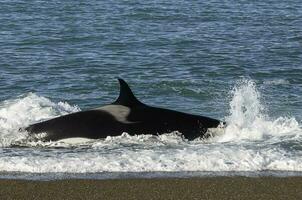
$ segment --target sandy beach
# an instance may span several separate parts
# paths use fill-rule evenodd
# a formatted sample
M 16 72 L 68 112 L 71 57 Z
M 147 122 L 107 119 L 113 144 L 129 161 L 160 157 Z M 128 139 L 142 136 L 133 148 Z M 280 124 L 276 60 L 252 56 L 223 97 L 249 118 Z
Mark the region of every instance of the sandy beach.
M 74 179 L 64 180 L 42 181 L 18 180 L 8 180 L 6 179 L 0 180 L 0 193 L 1 199 L 256 199 L 302 199 L 302 177 L 285 177 L 281 178 L 277 177 L 205 177 L 203 178 L 193 178 L 183 179 L 177 178 L 155 179 L 128 179 L 106 180 L 78 180 Z

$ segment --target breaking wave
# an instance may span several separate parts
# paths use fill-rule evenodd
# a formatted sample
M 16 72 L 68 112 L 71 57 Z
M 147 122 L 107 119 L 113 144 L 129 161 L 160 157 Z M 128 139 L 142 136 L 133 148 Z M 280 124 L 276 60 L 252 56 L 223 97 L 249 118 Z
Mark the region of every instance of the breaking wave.
M 218 171 L 262 171 L 269 170 L 302 171 L 302 129 L 298 121 L 293 117 L 279 117 L 273 118 L 268 115 L 269 109 L 263 101 L 255 83 L 251 80 L 240 80 L 230 92 L 229 115 L 224 118 L 227 123 L 226 128 L 214 130 L 211 138 L 205 140 L 199 139 L 188 141 L 182 138 L 180 133 L 175 132 L 158 136 L 146 135 L 131 136 L 126 133 L 116 137 L 110 137 L 100 140 L 85 140 L 75 139 L 71 142 L 66 140 L 54 142 L 26 141 L 27 133 L 19 133 L 18 129 L 32 123 L 70 113 L 80 111 L 79 107 L 70 105 L 64 102 L 55 103 L 48 99 L 31 93 L 13 100 L 8 100 L 0 103 L 0 153 L 0 171 L 13 172 L 48 173 L 52 172 L 59 173 L 131 172 L 156 172 Z M 23 146 L 30 148 L 19 148 Z

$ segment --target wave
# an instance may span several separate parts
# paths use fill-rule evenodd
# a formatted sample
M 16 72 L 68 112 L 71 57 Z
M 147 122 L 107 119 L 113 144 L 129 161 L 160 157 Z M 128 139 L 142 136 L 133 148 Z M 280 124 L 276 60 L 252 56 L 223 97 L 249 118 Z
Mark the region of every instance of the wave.
M 280 117 L 273 119 L 266 114 L 268 110 L 261 101 L 261 95 L 257 89 L 255 82 L 251 80 L 239 80 L 230 93 L 231 99 L 229 103 L 229 115 L 224 118 L 227 123 L 227 127 L 222 130 L 218 128 L 211 133 L 214 137 L 209 139 L 208 142 L 231 142 L 245 140 L 252 141 L 273 139 L 277 137 L 301 138 L 302 132 L 301 126 L 294 117 Z M 30 93 L 13 100 L 8 100 L 0 103 L 0 145 L 3 147 L 9 146 L 17 141 L 23 140 L 27 138 L 27 133 L 18 131 L 20 127 L 25 127 L 30 124 L 67 114 L 80 111 L 79 107 L 75 105 L 70 105 L 65 102 L 54 103 L 50 99 L 39 96 L 33 93 Z M 164 134 L 163 136 L 159 136 L 159 138 L 166 137 L 174 140 L 171 134 Z M 41 142 L 37 142 L 41 144 L 44 144 Z M 32 144 L 33 142 L 28 143 Z
M 281 116 L 274 119 L 266 114 L 268 110 L 261 101 L 261 95 L 257 89 L 255 82 L 251 80 L 242 80 L 237 82 L 237 85 L 232 89 L 231 94 L 232 98 L 229 104 L 230 105 L 229 116 L 226 117 L 226 121 L 228 125 L 225 130 L 223 135 L 217 139 L 217 141 L 224 142 L 228 141 L 249 140 L 251 141 L 267 139 L 271 139 L 275 137 L 280 137 L 284 136 L 293 137 L 302 137 L 302 131 L 301 126 L 298 122 L 294 117 L 285 117 Z
M 78 106 L 62 102 L 55 103 L 44 97 L 31 93 L 13 100 L 8 100 L 0 103 L 0 153 L 0 171 L 13 172 L 48 173 L 87 173 L 110 172 L 167 172 L 208 171 L 224 172 L 243 171 L 272 171 L 276 170 L 287 171 L 302 171 L 302 127 L 294 117 L 285 117 L 281 116 L 274 118 L 267 114 L 269 109 L 262 101 L 261 93 L 257 89 L 255 82 L 251 80 L 240 80 L 230 92 L 229 113 L 225 118 L 227 125 L 224 129 L 219 128 L 211 131 L 212 136 L 208 139 L 198 139 L 191 141 L 186 140 L 177 132 L 157 136 L 151 135 L 141 135 L 131 136 L 125 132 L 119 136 L 96 140 L 80 140 L 76 139 L 72 142 L 64 140 L 54 142 L 28 141 L 26 133 L 20 133 L 18 129 L 32 123 L 74 112 L 81 111 Z
M 68 103 L 64 102 L 55 103 L 45 97 L 41 97 L 33 93 L 28 94 L 17 98 L 18 99 L 3 101 L 5 102 L 0 103 L 0 145 L 3 147 L 8 146 L 14 142 L 23 139 L 27 138 L 27 133 L 23 132 L 19 132 L 20 127 L 25 127 L 32 123 L 63 115 L 74 112 L 80 111 L 79 106 L 70 106 Z

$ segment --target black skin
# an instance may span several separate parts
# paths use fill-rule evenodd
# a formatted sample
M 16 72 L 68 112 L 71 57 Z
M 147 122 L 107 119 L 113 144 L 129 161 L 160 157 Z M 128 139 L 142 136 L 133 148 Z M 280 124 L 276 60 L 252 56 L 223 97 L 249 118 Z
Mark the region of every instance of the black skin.
M 139 106 L 132 109 L 128 117 L 129 123 L 123 123 L 118 121 L 112 116 L 110 114 L 103 111 L 95 110 L 84 111 L 71 114 L 56 118 L 29 126 L 25 130 L 31 133 L 39 133 L 46 132 L 47 136 L 43 139 L 48 140 L 58 140 L 66 138 L 79 137 L 83 137 L 95 139 L 101 138 L 105 138 L 108 136 L 117 136 L 124 132 L 131 134 L 129 135 L 150 134 L 155 135 L 172 132 L 173 131 L 179 131 L 187 139 L 192 140 L 198 137 L 203 137 L 205 134 L 208 128 L 216 128 L 220 123 L 220 121 L 205 117 L 194 115 L 184 113 L 166 109 L 151 107 Z
M 47 141 L 51 140 L 54 141 L 67 138 L 78 137 L 82 137 L 94 139 L 105 138 L 108 136 L 117 136 L 125 132 L 131 135 L 149 134 L 156 135 L 178 131 L 188 140 L 192 140 L 198 137 L 206 137 L 207 128 L 217 128 L 221 122 L 218 120 L 206 117 L 184 113 L 167 109 L 159 108 L 148 106 L 140 102 L 135 98 L 127 84 L 123 80 L 119 79 L 121 86 L 121 90 L 119 98 L 111 105 L 122 105 L 130 108 L 130 112 L 127 118 L 127 122 L 119 121 L 108 112 L 101 110 L 93 110 L 83 111 L 66 115 L 28 126 L 25 129 L 30 135 L 40 133 L 46 132 L 47 136 L 43 140 Z

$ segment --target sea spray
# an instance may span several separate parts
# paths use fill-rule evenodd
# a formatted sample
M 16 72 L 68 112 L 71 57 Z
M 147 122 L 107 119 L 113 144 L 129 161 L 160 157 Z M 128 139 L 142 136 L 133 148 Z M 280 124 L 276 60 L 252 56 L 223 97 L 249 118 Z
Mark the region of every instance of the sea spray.
M 27 136 L 27 133 L 18 131 L 20 128 L 25 127 L 31 123 L 35 123 L 44 120 L 48 119 L 80 110 L 77 106 L 71 106 L 65 102 L 61 102 L 55 103 L 44 97 L 39 96 L 33 93 L 27 94 L 27 95 L 19 97 L 14 100 L 8 100 L 0 103 L 0 146 L 5 147 L 18 140 L 23 139 Z
M 4 172 L 41 173 L 106 173 L 129 172 L 178 172 L 182 173 L 191 172 L 255 172 L 280 170 L 285 171 L 302 171 L 302 132 L 299 124 L 294 117 L 280 117 L 273 119 L 265 112 L 269 110 L 261 100 L 261 95 L 255 83 L 251 80 L 238 81 L 231 93 L 230 108 L 229 115 L 225 117 L 227 126 L 221 133 L 210 138 L 191 141 L 184 140 L 177 132 L 157 136 L 149 135 L 140 135 L 134 136 L 124 133 L 120 136 L 97 140 L 91 140 L 76 144 L 69 144 L 64 141 L 51 142 L 33 141 L 28 141 L 18 146 L 13 145 L 21 136 L 17 129 L 28 124 L 74 112 L 81 110 L 76 106 L 71 106 L 66 103 L 55 103 L 48 99 L 33 94 L 0 103 L 0 137 L 2 144 L 0 159 L 0 171 Z M 18 148 L 23 145 L 30 148 Z
M 226 117 L 227 126 L 224 131 L 224 134 L 220 136 L 217 140 L 221 142 L 243 140 L 250 140 L 248 141 L 268 139 L 272 137 L 277 136 L 284 135 L 282 136 L 301 134 L 301 128 L 299 124 L 294 117 L 278 117 L 277 119 L 273 119 L 265 113 L 269 110 L 261 100 L 261 95 L 257 88 L 256 84 L 253 80 L 244 80 L 238 81 L 236 85 L 231 92 L 232 99 L 229 104 L 230 108 L 230 115 Z

